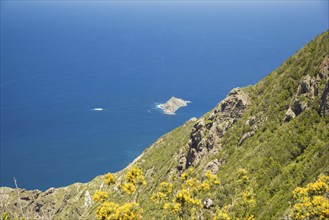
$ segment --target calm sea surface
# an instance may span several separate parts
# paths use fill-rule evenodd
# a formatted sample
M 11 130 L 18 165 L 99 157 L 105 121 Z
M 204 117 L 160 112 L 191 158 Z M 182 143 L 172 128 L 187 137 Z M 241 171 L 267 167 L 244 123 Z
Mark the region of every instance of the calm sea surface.
M 277 67 L 286 59 L 313 38 L 328 28 L 328 1 L 265 2 L 162 2 L 28 1 L 1 1 L 1 186 L 13 186 L 13 176 L 17 179 L 19 187 L 30 189 L 42 189 L 63 186 L 76 182 L 86 182 L 98 175 L 122 169 L 158 138 L 193 117 L 199 117 L 212 108 L 233 88 L 254 84 Z M 175 116 L 165 115 L 155 109 L 155 104 L 164 102 L 173 96 L 192 101 L 187 107 L 180 109 Z M 94 108 L 103 108 L 103 111 L 93 111 Z

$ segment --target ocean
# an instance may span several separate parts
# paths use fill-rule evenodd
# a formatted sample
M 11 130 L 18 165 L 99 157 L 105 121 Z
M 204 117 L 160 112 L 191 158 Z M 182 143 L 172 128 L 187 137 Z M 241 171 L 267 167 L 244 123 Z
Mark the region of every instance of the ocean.
M 202 1 L 30 1 L 1 1 L 1 162 L 0 185 L 14 187 L 14 176 L 20 188 L 45 190 L 50 187 L 61 187 L 77 182 L 86 182 L 98 175 L 121 170 L 158 138 L 193 117 L 199 117 L 213 108 L 233 88 L 254 84 L 279 66 L 285 60 L 317 35 L 328 29 L 328 1 L 322 1 Z M 175 115 L 166 115 L 156 108 L 157 104 L 166 102 L 172 96 L 191 101 L 189 105 L 178 110 Z

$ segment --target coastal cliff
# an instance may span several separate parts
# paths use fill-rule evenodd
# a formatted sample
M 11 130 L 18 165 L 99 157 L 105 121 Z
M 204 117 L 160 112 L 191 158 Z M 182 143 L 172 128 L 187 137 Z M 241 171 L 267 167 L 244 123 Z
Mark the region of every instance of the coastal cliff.
M 221 185 L 212 192 L 213 198 L 204 197 L 203 203 L 206 210 L 198 219 L 208 219 L 216 213 L 218 207 L 231 207 L 227 212 L 233 219 L 240 218 L 242 208 L 231 202 L 239 199 L 236 192 L 238 185 L 236 178 L 242 171 L 248 173 L 248 186 L 252 191 L 256 206 L 249 210 L 256 219 L 277 219 L 288 218 L 288 214 L 291 209 L 292 193 L 293 189 L 304 186 L 313 181 L 321 174 L 329 175 L 329 85 L 329 31 L 317 37 L 257 84 L 243 88 L 235 88 L 215 108 L 198 119 L 192 119 L 160 138 L 148 148 L 131 164 L 125 169 L 115 174 L 118 179 L 123 179 L 127 169 L 133 165 L 143 170 L 147 183 L 134 199 L 144 208 L 143 219 L 174 219 L 173 215 L 164 213 L 149 199 L 162 181 L 170 181 L 177 187 L 180 175 L 192 166 L 199 177 L 204 178 L 205 171 L 209 171 L 221 180 Z M 115 186 L 108 186 L 103 183 L 105 176 L 99 176 L 87 183 L 77 183 L 61 188 L 51 188 L 45 191 L 17 189 L 0 187 L 0 214 L 6 213 L 14 218 L 23 217 L 29 219 L 96 219 L 95 213 L 99 205 L 92 200 L 92 196 L 100 189 L 110 192 L 112 201 L 125 202 L 126 200 Z M 188 104 L 175 99 L 161 107 L 170 113 L 175 113 L 177 107 Z

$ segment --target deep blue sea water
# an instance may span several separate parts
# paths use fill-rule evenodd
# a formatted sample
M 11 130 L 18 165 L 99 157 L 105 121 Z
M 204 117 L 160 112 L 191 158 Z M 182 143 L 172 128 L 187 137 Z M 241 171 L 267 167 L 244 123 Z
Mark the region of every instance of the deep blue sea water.
M 224 2 L 168 2 L 42 1 L 1 1 L 1 186 L 14 186 L 13 177 L 17 179 L 19 187 L 30 189 L 44 189 L 63 186 L 76 182 L 87 182 L 97 175 L 122 169 L 158 138 L 193 117 L 199 117 L 212 108 L 233 88 L 254 84 L 280 65 L 285 60 L 317 35 L 328 29 L 328 2 L 324 1 Z M 193 102 L 186 107 L 181 109 L 173 116 L 165 115 L 154 109 L 156 103 L 166 102 L 172 95 Z M 103 108 L 103 111 L 93 111 L 92 108 Z

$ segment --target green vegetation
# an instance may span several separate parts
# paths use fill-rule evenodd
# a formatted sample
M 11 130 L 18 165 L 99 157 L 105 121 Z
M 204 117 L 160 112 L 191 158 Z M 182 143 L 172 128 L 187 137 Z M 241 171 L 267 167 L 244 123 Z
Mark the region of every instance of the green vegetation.
M 290 217 L 294 219 L 307 219 L 305 218 L 314 219 L 329 219 L 329 200 L 326 196 L 328 195 L 329 189 L 329 176 L 321 175 L 316 182 L 307 184 L 304 188 L 298 186 L 293 192 L 293 198 L 294 204 L 290 214 Z

